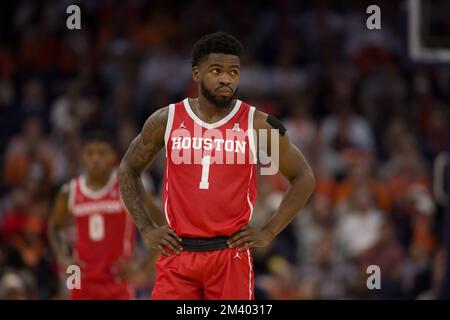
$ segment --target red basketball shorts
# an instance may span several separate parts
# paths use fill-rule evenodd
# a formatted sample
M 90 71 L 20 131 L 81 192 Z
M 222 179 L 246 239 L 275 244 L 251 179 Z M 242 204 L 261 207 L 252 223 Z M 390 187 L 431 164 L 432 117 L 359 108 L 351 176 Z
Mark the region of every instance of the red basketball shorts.
M 168 257 L 161 255 L 157 263 L 157 272 L 154 287 L 152 292 L 151 299 L 158 300 L 248 300 L 254 300 L 254 282 L 253 261 L 250 250 L 243 252 L 238 252 L 236 248 L 227 248 L 221 250 L 198 252 L 183 251 L 178 255 L 173 254 Z

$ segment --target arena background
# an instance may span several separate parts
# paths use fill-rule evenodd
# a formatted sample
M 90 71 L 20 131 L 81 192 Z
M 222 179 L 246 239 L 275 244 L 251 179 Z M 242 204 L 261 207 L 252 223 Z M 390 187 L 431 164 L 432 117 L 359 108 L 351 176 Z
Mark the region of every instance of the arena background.
M 191 78 L 190 49 L 202 34 L 222 30 L 234 34 L 245 46 L 238 97 L 283 120 L 293 142 L 302 150 L 313 167 L 318 186 L 308 205 L 288 228 L 267 248 L 255 250 L 256 299 L 436 299 L 449 297 L 448 237 L 450 221 L 446 215 L 445 172 L 442 168 L 449 139 L 450 70 L 449 65 L 450 1 L 429 1 L 183 1 L 87 1 L 2 1 L 0 7 L 0 298 L 55 299 L 64 297 L 64 274 L 59 274 L 46 237 L 47 220 L 55 193 L 64 182 L 80 173 L 80 140 L 91 129 L 102 128 L 114 137 L 121 156 L 148 116 L 158 108 L 196 94 Z M 264 176 L 259 178 L 259 195 L 253 219 L 254 225 L 261 225 L 276 209 L 287 183 L 281 176 Z M 155 193 L 160 196 L 163 162 L 162 153 L 149 172 L 147 178 Z M 66 8 L 73 3 L 81 7 L 81 30 L 68 30 Z M 381 8 L 381 30 L 368 30 L 366 7 L 375 3 Z M 381 290 L 367 290 L 368 265 L 378 265 L 381 269 Z M 148 277 L 137 282 L 138 298 L 147 299 L 152 286 L 155 270 L 149 270 Z M 140 243 L 135 255 L 145 255 L 146 249 Z M 414 6 L 415 19 L 409 17 Z

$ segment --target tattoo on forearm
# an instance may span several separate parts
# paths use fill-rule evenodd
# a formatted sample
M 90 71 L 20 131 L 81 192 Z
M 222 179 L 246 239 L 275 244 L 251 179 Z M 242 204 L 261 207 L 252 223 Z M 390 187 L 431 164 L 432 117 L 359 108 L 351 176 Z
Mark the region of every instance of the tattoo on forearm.
M 153 227 L 153 224 L 149 217 L 144 201 L 144 195 L 142 183 L 140 180 L 139 176 L 137 177 L 132 173 L 128 171 L 121 170 L 119 174 L 119 178 L 120 190 L 123 200 L 128 210 L 132 216 L 137 227 L 141 231 L 149 227 Z
M 141 133 L 131 144 L 122 161 L 119 171 L 119 183 L 121 195 L 126 206 L 133 218 L 137 227 L 141 231 L 148 227 L 152 227 L 156 225 L 151 219 L 146 205 L 144 189 L 140 177 L 142 170 L 143 172 L 164 145 L 165 117 L 165 109 L 160 109 L 147 120 Z

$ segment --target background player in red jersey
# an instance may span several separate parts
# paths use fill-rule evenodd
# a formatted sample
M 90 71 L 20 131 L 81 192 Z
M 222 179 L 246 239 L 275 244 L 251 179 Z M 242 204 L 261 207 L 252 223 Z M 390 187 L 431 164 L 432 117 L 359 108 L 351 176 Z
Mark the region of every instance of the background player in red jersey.
M 81 289 L 71 289 L 71 299 L 130 299 L 134 297 L 134 289 L 129 280 L 132 274 L 139 272 L 137 265 L 132 263 L 131 257 L 136 234 L 134 226 L 120 196 L 115 166 L 117 157 L 113 144 L 109 137 L 101 132 L 96 132 L 88 136 L 83 145 L 82 158 L 86 174 L 78 177 L 63 185 L 56 199 L 49 224 L 49 238 L 61 271 L 65 273 L 68 265 L 78 265 L 81 270 Z M 72 251 L 60 235 L 60 231 L 67 227 L 72 217 L 75 221 L 75 241 Z M 147 197 L 147 204 L 153 206 L 151 198 Z M 159 209 L 153 208 L 151 213 L 157 213 Z M 154 220 L 163 223 L 158 217 L 153 217 Z
M 149 117 L 140 133 L 131 144 L 119 167 L 119 180 L 120 190 L 125 203 L 148 246 L 160 249 L 163 254 L 157 264 L 157 275 L 152 295 L 153 299 L 254 299 L 252 258 L 250 248 L 267 246 L 292 220 L 303 207 L 314 189 L 315 181 L 311 170 L 301 152 L 290 142 L 283 126 L 279 121 L 235 98 L 240 76 L 240 59 L 242 46 L 238 40 L 226 33 L 219 32 L 202 37 L 194 47 L 192 55 L 192 74 L 200 92 L 197 99 L 188 99 L 158 110 Z M 262 229 L 249 226 L 256 194 L 256 151 L 267 145 L 267 154 L 272 155 L 279 154 L 278 169 L 291 183 L 277 211 Z M 158 226 L 150 221 L 140 175 L 164 145 L 166 149 L 166 169 L 163 197 L 167 226 Z M 277 129 L 278 145 L 272 145 L 272 139 L 254 141 L 253 129 L 258 133 Z M 245 156 L 246 163 L 223 161 L 241 155 Z M 231 133 L 245 132 L 244 136 Z

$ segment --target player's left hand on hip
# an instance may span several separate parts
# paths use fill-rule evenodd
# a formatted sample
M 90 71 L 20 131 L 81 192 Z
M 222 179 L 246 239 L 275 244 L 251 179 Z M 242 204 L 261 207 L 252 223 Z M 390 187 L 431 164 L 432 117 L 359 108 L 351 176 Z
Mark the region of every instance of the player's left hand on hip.
M 261 229 L 249 226 L 245 226 L 239 230 L 234 234 L 233 234 L 227 242 L 229 248 L 233 248 L 238 247 L 240 252 L 245 251 L 252 247 L 264 247 L 268 245 L 271 241 L 269 234 L 265 231 Z

